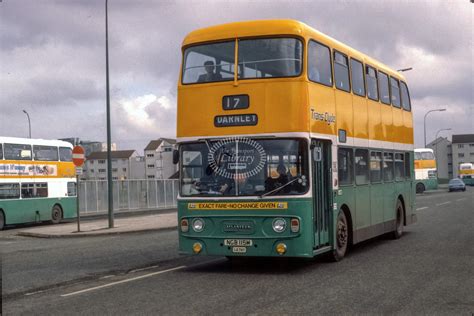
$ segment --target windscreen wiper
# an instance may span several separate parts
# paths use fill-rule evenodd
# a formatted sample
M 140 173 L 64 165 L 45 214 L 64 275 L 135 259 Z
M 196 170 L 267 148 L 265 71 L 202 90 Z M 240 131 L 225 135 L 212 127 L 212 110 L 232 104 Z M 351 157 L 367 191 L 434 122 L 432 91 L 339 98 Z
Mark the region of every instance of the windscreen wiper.
M 296 178 L 279 187 L 275 189 L 261 195 L 258 197 L 263 198 L 265 196 L 267 196 L 279 191 L 283 188 L 299 180 L 301 181 L 302 179 L 299 177 Z

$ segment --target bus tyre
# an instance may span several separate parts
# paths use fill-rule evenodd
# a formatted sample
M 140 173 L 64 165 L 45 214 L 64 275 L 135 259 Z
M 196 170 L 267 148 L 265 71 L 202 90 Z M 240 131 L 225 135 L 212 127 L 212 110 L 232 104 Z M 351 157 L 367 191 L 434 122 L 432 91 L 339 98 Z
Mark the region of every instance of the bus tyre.
M 0 210 L 0 230 L 3 230 L 5 225 L 5 218 L 4 214 L 2 210 Z
M 392 239 L 398 239 L 402 236 L 403 232 L 404 223 L 403 218 L 404 211 L 403 206 L 400 200 L 397 200 L 396 213 L 396 224 L 395 229 L 391 234 Z
M 425 190 L 425 186 L 421 183 L 417 183 L 416 188 L 416 193 L 418 194 L 422 194 Z
M 53 224 L 59 224 L 62 218 L 62 210 L 60 206 L 58 205 L 54 205 L 52 209 L 51 220 Z
M 348 222 L 345 214 L 343 210 L 339 210 L 337 218 L 336 231 L 336 242 L 335 244 L 336 248 L 332 252 L 331 257 L 332 261 L 336 262 L 342 260 L 347 250 L 349 239 L 349 231 Z

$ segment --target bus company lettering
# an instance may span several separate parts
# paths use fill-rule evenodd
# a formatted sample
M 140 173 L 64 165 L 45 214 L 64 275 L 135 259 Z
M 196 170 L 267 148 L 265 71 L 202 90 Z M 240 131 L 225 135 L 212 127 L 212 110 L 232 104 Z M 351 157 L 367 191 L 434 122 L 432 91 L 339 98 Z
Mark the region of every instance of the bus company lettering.
M 57 176 L 57 168 L 55 165 L 31 164 L 4 164 L 0 166 L 0 175 L 21 176 Z
M 247 209 L 288 209 L 288 202 L 210 202 L 208 203 L 188 203 L 188 209 L 193 210 L 226 210 Z
M 326 112 L 325 113 L 321 113 L 317 112 L 313 109 L 311 109 L 311 118 L 314 120 L 325 122 L 329 125 L 335 123 L 336 121 L 336 117 L 334 114 Z

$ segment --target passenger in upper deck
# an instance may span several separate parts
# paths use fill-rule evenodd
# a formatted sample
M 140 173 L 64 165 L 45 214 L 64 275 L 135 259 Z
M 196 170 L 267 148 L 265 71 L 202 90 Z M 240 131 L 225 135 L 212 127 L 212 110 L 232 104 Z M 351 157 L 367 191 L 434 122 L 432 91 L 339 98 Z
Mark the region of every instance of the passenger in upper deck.
M 222 79 L 222 76 L 218 73 L 214 73 L 215 67 L 214 62 L 210 60 L 209 60 L 205 62 L 204 63 L 204 67 L 206 71 L 206 73 L 199 76 L 197 83 L 198 82 L 209 82 L 218 81 Z

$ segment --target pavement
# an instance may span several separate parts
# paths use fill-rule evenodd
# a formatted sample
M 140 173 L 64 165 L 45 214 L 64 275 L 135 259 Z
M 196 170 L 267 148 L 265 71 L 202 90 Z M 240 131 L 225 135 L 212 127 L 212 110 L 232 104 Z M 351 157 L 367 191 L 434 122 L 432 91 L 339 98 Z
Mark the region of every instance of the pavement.
M 169 230 L 177 228 L 177 219 L 176 210 L 171 210 L 167 213 L 151 214 L 138 216 L 114 218 L 114 228 L 108 228 L 108 219 L 104 218 L 81 221 L 80 226 L 80 232 L 78 232 L 76 221 L 54 225 L 44 225 L 36 227 L 21 229 L 16 234 L 20 236 L 36 237 L 41 238 L 54 238 L 83 237 L 98 236 L 129 233 L 133 233 L 151 231 Z

